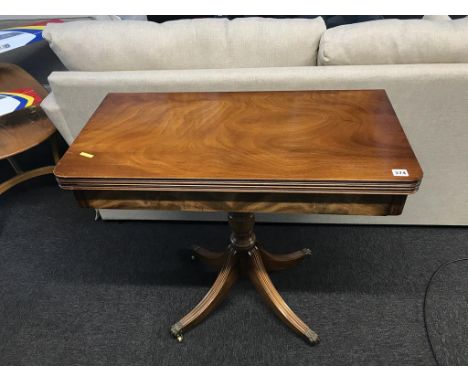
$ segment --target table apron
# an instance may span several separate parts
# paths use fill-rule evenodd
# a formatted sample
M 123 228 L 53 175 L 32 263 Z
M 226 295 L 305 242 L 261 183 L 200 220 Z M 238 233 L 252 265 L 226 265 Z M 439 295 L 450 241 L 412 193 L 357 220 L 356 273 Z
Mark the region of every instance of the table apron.
M 91 190 L 76 190 L 74 195 L 82 207 L 101 209 L 141 209 L 210 212 L 224 211 L 229 212 L 276 213 L 334 214 L 383 216 L 388 215 L 400 215 L 403 209 L 407 195 L 377 194 L 296 194 L 256 193 L 202 192 L 170 192 Z

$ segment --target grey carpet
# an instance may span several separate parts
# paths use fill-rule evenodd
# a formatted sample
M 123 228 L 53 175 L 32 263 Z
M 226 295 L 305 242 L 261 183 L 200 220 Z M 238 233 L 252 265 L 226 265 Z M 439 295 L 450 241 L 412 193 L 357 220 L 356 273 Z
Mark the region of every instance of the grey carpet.
M 435 275 L 429 287 L 426 305 L 426 318 L 428 327 L 428 331 L 437 360 L 440 365 L 468 365 L 468 258 L 459 262 L 446 265 Z
M 320 345 L 311 348 L 275 317 L 247 281 L 237 284 L 229 297 L 210 318 L 187 334 L 182 345 L 169 336 L 168 329 L 202 297 L 216 276 L 192 261 L 186 248 L 193 243 L 221 249 L 227 243 L 228 225 L 216 223 L 160 222 L 93 222 L 94 211 L 79 208 L 70 192 L 60 190 L 49 175 L 17 187 L 0 198 L 0 364 L 5 365 L 371 365 L 433 365 L 434 361 L 425 336 L 422 309 L 425 287 L 433 271 L 441 263 L 468 255 L 468 230 L 461 228 L 450 228 L 263 224 L 257 226 L 258 238 L 272 251 L 287 251 L 310 246 L 314 255 L 296 268 L 271 275 L 273 280 L 287 302 L 323 338 Z M 447 267 L 434 281 L 433 291 L 428 302 L 430 330 L 441 364 L 468 364 L 466 345 L 468 341 L 466 327 L 467 317 L 468 265 Z

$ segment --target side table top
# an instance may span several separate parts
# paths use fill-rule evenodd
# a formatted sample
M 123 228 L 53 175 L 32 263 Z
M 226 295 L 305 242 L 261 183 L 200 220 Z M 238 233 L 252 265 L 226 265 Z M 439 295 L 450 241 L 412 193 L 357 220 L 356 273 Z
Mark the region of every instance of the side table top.
M 422 178 L 422 171 L 384 90 L 352 90 L 346 91 L 237 92 L 218 93 L 120 93 L 108 94 L 80 134 L 56 167 L 55 174 L 61 187 L 68 189 L 83 190 L 95 189 L 169 191 L 264 192 L 297 193 L 409 194 L 417 190 Z
M 39 144 L 48 138 L 55 132 L 55 128 L 39 106 L 34 108 L 28 108 L 2 116 L 0 116 L 0 160 L 13 156 L 29 149 Z M 47 91 L 31 76 L 21 68 L 12 64 L 0 63 L 0 91 L 9 91 L 21 88 L 32 88 L 39 95 L 43 98 L 47 95 Z

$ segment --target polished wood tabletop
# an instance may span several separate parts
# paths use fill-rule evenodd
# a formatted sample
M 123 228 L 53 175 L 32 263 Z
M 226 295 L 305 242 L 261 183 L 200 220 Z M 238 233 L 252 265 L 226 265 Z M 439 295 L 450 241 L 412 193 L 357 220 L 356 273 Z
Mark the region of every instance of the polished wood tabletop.
M 422 178 L 422 171 L 384 90 L 352 90 L 346 91 L 217 92 L 213 93 L 119 93 L 108 94 L 55 169 L 55 174 L 62 188 L 77 190 L 213 191 L 218 192 L 316 193 L 380 194 L 407 195 L 417 190 Z

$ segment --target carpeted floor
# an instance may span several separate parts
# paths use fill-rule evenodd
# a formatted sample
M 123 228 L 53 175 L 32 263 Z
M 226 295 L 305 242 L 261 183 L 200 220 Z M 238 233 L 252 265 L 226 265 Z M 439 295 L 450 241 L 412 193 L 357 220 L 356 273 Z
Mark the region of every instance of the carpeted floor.
M 71 193 L 59 189 L 51 177 L 44 177 L 13 189 L 0 198 L 0 365 L 177 365 L 433 365 L 434 361 L 425 334 L 422 311 L 425 287 L 433 271 L 444 262 L 468 255 L 468 229 L 458 228 L 258 224 L 257 236 L 271 250 L 286 251 L 304 247 L 311 247 L 314 255 L 296 268 L 273 274 L 272 279 L 287 302 L 323 338 L 320 345 L 312 348 L 294 334 L 275 317 L 247 281 L 237 284 L 229 297 L 211 317 L 185 335 L 184 342 L 180 344 L 170 337 L 168 329 L 202 297 L 216 276 L 192 261 L 186 248 L 193 243 L 221 249 L 226 244 L 228 229 L 226 224 L 175 222 L 93 222 L 94 211 L 78 208 Z M 443 364 L 468 364 L 468 263 L 458 263 L 445 268 L 434 280 L 428 302 L 428 323 L 439 362 Z

